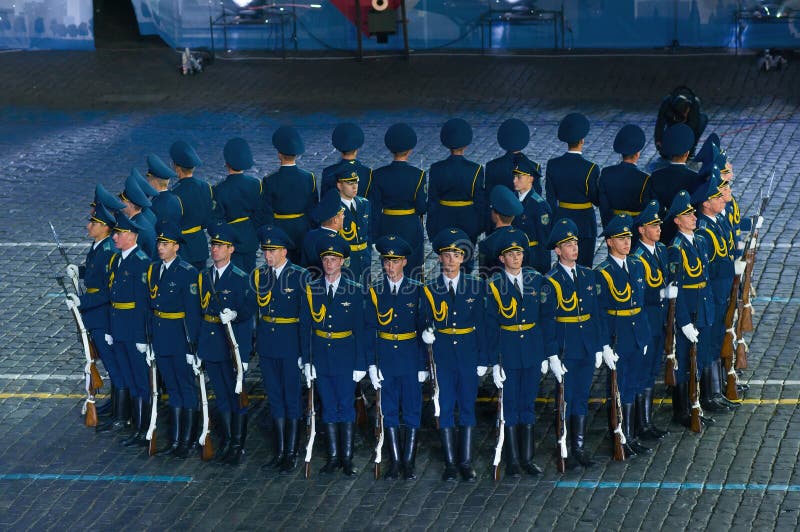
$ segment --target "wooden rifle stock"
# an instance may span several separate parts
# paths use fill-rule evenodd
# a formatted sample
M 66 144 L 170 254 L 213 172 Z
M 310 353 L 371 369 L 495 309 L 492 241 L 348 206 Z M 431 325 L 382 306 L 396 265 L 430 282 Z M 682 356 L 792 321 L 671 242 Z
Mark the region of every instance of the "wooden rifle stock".
M 697 359 L 697 344 L 690 341 L 689 354 L 689 386 L 690 418 L 690 429 L 694 432 L 699 434 L 702 430 L 702 424 L 700 418 L 699 391 Z M 693 317 L 693 322 L 696 320 Z
M 613 438 L 613 461 L 625 461 L 625 453 L 623 447 L 623 435 L 621 430 L 622 414 L 621 400 L 618 387 L 616 370 L 611 370 L 611 412 L 610 419 Z
M 675 329 L 676 298 L 668 299 L 668 305 L 667 320 L 665 334 L 665 344 L 664 351 L 668 354 L 665 364 L 664 382 L 668 386 L 676 386 L 676 364 Z
M 741 318 L 737 321 L 736 332 L 737 341 L 735 355 L 735 369 L 746 369 L 748 366 L 748 349 L 743 337 L 744 332 L 742 320 Z M 744 303 L 741 299 L 738 304 L 739 306 L 739 311 L 742 312 Z
M 366 425 L 368 421 L 368 417 L 366 407 L 367 403 L 366 399 L 361 382 L 357 383 L 357 391 L 358 395 L 355 400 L 356 418 L 356 423 L 360 428 Z
M 566 377 L 562 375 L 562 383 L 556 383 L 556 404 L 557 408 L 556 425 L 556 430 L 557 444 L 556 455 L 557 469 L 559 473 L 564 473 L 566 469 L 566 404 L 564 394 L 564 384 L 563 379 Z
M 747 250 L 745 258 L 746 264 L 744 275 L 744 279 L 742 283 L 742 308 L 739 317 L 742 332 L 752 332 L 754 329 L 752 319 L 751 293 L 752 287 L 752 275 L 755 259 L 755 250 L 751 248 Z
M 720 355 L 723 360 L 728 359 L 732 359 L 734 354 L 734 322 L 736 315 L 740 283 L 740 277 L 735 275 L 733 281 L 724 320 L 725 330 L 726 328 Z

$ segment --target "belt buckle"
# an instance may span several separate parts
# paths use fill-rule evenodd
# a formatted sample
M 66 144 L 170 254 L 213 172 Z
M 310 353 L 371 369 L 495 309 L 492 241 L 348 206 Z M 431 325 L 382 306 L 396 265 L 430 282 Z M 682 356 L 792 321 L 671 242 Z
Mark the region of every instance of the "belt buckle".
M 332 338 L 332 334 L 331 332 L 327 332 L 326 335 L 328 336 L 325 336 L 329 339 Z
M 523 331 L 522 324 L 518 324 L 518 331 Z
M 394 341 L 398 341 L 398 334 L 394 334 L 393 337 Z

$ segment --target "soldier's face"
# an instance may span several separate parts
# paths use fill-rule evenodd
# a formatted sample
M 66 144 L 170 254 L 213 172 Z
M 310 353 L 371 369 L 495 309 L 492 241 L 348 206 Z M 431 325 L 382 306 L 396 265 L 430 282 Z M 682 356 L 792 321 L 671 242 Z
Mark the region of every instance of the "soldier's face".
M 677 216 L 673 219 L 676 226 L 681 232 L 688 233 L 693 232 L 696 228 L 696 223 L 697 219 L 694 212 L 689 213 Z
M 278 248 L 276 249 L 270 249 L 264 250 L 264 257 L 266 262 L 269 266 L 274 268 L 281 266 L 285 262 L 287 254 L 286 248 Z
M 522 191 L 526 191 L 532 188 L 533 179 L 533 175 L 515 173 L 513 179 L 514 189 L 518 192 Z
M 445 272 L 450 273 L 458 271 L 464 259 L 464 253 L 460 251 L 444 251 L 439 255 L 439 259 Z
M 516 273 L 521 269 L 524 257 L 523 251 L 517 250 L 512 250 L 506 252 L 499 256 L 499 259 L 506 269 Z
M 353 199 L 357 195 L 358 185 L 358 180 L 354 181 L 346 181 L 348 182 L 341 181 L 337 182 L 337 187 L 342 195 L 347 199 Z
M 137 234 L 131 231 L 119 232 L 115 231 L 112 238 L 116 246 L 120 250 L 126 250 L 132 247 L 136 244 Z
M 159 241 L 157 244 L 157 251 L 160 259 L 166 262 L 168 262 L 172 260 L 176 257 L 179 246 L 177 243 Z
M 322 263 L 323 269 L 326 275 L 330 276 L 339 274 L 342 266 L 344 262 L 344 258 L 336 255 L 325 255 L 322 259 Z
M 631 237 L 627 236 L 621 237 L 607 238 L 606 242 L 609 247 L 611 252 L 616 256 L 626 256 L 629 254 L 631 245 Z
M 87 233 L 89 237 L 96 240 L 101 237 L 103 237 L 107 234 L 108 230 L 108 226 L 104 224 L 91 220 L 90 220 L 86 227 Z
M 577 261 L 578 255 L 578 244 L 577 240 L 571 240 L 556 246 L 555 250 L 556 254 L 562 261 L 570 263 Z
M 732 199 L 732 192 L 730 186 L 727 186 L 720 189 L 724 203 L 729 203 Z
M 712 210 L 717 214 L 724 212 L 725 206 L 726 201 L 724 195 L 719 197 L 713 198 L 710 201 Z
M 639 232 L 642 239 L 646 244 L 651 244 L 660 240 L 661 232 L 661 224 L 655 224 L 651 225 L 647 225 L 639 226 Z
M 407 262 L 407 258 L 383 258 L 383 268 L 386 275 L 388 277 L 393 281 L 395 281 L 403 276 L 403 269 Z
M 229 245 L 225 244 L 221 244 L 211 243 L 211 257 L 214 263 L 217 264 L 223 265 L 230 261 L 230 258 L 234 251 L 234 246 Z
M 734 178 L 734 175 L 732 163 L 728 161 L 726 161 L 725 170 L 726 170 L 725 175 L 727 176 L 727 180 L 731 182 Z

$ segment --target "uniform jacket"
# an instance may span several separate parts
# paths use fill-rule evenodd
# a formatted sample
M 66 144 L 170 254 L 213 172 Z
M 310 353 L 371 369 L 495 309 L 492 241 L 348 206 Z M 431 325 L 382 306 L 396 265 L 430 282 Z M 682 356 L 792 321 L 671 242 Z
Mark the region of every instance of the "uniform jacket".
M 96 248 L 90 247 L 86 257 L 85 267 L 81 269 L 85 288 L 85 293 L 80 296 L 80 310 L 86 329 L 109 329 L 109 292 L 108 273 L 109 263 L 116 250 L 111 237 L 107 237 L 98 244 Z
M 137 245 L 124 260 L 120 252 L 115 253 L 109 264 L 109 295 L 111 303 L 110 314 L 110 333 L 116 341 L 146 343 L 146 333 L 149 328 L 150 309 L 148 292 L 146 282 L 146 273 L 151 260 Z
M 252 344 L 252 317 L 255 310 L 255 300 L 251 292 L 248 275 L 238 268 L 231 261 L 215 286 L 212 285 L 213 267 L 204 269 L 198 276 L 198 289 L 203 318 L 200 323 L 200 331 L 198 341 L 198 355 L 201 359 L 214 362 L 221 362 L 231 357 L 224 326 L 217 320 L 223 308 L 229 308 L 237 312 L 237 318 L 231 323 L 238 346 L 242 362 L 248 362 Z M 219 300 L 214 295 L 215 291 Z
M 474 243 L 485 228 L 487 206 L 486 193 L 484 187 L 484 172 L 482 166 L 459 155 L 452 155 L 446 159 L 432 164 L 429 174 L 427 231 L 429 238 L 433 239 L 443 228 L 456 227 L 462 229 Z M 453 205 L 448 202 L 460 202 L 464 205 Z
M 656 242 L 655 249 L 655 254 L 651 252 L 639 241 L 631 255 L 641 262 L 644 272 L 645 292 L 644 301 L 652 336 L 660 335 L 666 323 L 668 303 L 667 299 L 661 297 L 661 291 L 667 287 L 669 277 L 668 272 L 668 254 L 667 247 L 660 242 Z
M 541 272 L 549 271 L 551 264 L 550 260 L 551 254 L 547 246 L 552 225 L 554 221 L 549 204 L 537 193 L 532 188 L 522 202 L 524 211 L 511 222 L 513 226 L 525 232 L 529 240 L 529 247 L 525 257 L 525 264 L 535 268 Z
M 373 222 L 373 231 L 376 238 L 391 233 L 399 236 L 413 246 L 419 245 L 423 238 L 421 217 L 427 210 L 427 188 L 425 172 L 403 161 L 394 161 L 388 165 L 375 170 L 369 199 L 372 204 L 374 217 Z M 384 214 L 386 210 L 393 212 L 406 211 L 408 214 Z
M 300 356 L 300 346 L 301 338 L 299 322 L 301 306 L 307 304 L 305 298 L 305 286 L 309 280 L 308 271 L 288 261 L 276 280 L 269 266 L 265 265 L 255 269 L 251 274 L 251 284 L 257 307 L 256 321 L 257 325 L 256 336 L 257 340 L 256 347 L 260 357 L 293 360 Z
M 703 214 L 698 216 L 696 232 L 701 234 L 706 239 L 709 262 L 708 269 L 708 275 L 714 299 L 715 304 L 720 305 L 727 303 L 730 295 L 734 276 L 734 249 L 735 244 L 733 232 L 724 216 L 720 214 L 711 219 Z
M 652 192 L 650 180 L 650 176 L 636 167 L 636 165 L 628 162 L 621 163 L 603 168 L 599 180 L 599 205 L 602 223 L 604 227 L 615 214 L 628 214 L 634 218 L 642 211 L 652 198 Z
M 160 356 L 181 356 L 192 352 L 190 345 L 196 346 L 201 317 L 200 302 L 198 292 L 198 271 L 186 261 L 176 258 L 160 277 L 159 272 L 164 261 L 157 261 L 150 264 L 147 271 L 147 284 L 153 315 L 151 319 L 152 343 L 155 353 Z
M 316 180 L 313 173 L 303 170 L 295 165 L 281 167 L 271 174 L 263 178 L 262 182 L 263 192 L 261 223 L 274 225 L 284 231 L 292 240 L 296 246 L 302 246 L 305 235 L 313 225 L 309 214 L 318 201 Z
M 353 171 L 357 173 L 359 177 L 358 191 L 356 195 L 366 198 L 372 193 L 373 174 L 373 170 L 356 159 L 354 160 L 347 160 L 343 159 L 338 162 L 323 169 L 321 176 L 320 198 L 331 188 L 336 188 L 337 177 L 341 171 Z
M 604 328 L 608 335 L 603 342 L 611 346 L 620 353 L 641 353 L 643 349 L 651 340 L 649 321 L 643 307 L 645 303 L 645 289 L 644 268 L 641 261 L 630 257 L 626 257 L 627 272 L 611 258 L 607 258 L 596 267 L 598 282 L 601 286 L 599 302 L 601 318 L 607 323 Z
M 597 235 L 595 214 L 591 204 L 598 205 L 598 177 L 601 169 L 594 163 L 584 158 L 581 154 L 567 152 L 561 156 L 548 161 L 546 169 L 546 199 L 556 219 L 568 218 L 574 221 L 577 226 L 580 238 L 593 238 Z M 578 208 L 565 208 L 564 203 L 583 206 Z
M 213 223 L 214 199 L 212 189 L 209 184 L 194 177 L 187 177 L 179 180 L 172 190 L 181 201 L 183 206 L 183 214 L 180 221 L 180 225 L 183 242 L 179 250 L 179 255 L 189 262 L 204 262 L 209 256 L 208 242 L 204 231 Z
M 697 328 L 709 326 L 713 323 L 714 316 L 713 297 L 708 277 L 708 254 L 706 242 L 701 233 L 694 233 L 694 244 L 688 240 L 685 235 L 678 233 L 672 242 L 668 249 L 669 276 L 670 282 L 676 283 L 679 289 L 676 304 L 676 326 L 681 327 L 689 323 L 694 323 Z
M 242 173 L 236 173 L 228 175 L 212 189 L 215 200 L 215 219 L 219 222 L 229 224 L 234 231 L 237 237 L 236 251 L 243 253 L 255 252 L 258 247 L 257 229 L 261 222 L 258 218 L 262 192 L 261 183 L 253 177 Z

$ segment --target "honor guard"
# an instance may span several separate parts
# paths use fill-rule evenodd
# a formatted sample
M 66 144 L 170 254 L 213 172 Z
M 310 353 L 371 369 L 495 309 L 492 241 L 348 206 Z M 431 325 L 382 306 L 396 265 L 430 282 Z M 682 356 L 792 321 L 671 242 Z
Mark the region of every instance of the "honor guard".
M 442 273 L 426 283 L 424 290 L 425 299 L 422 304 L 424 311 L 424 323 L 428 325 L 422 336 L 423 341 L 432 346 L 437 375 L 441 413 L 439 422 L 445 469 L 441 479 L 447 481 L 455 480 L 459 472 L 465 481 L 475 481 L 476 473 L 472 465 L 473 428 L 476 422 L 475 409 L 479 380 L 488 370 L 489 358 L 485 343 L 485 285 L 483 279 L 461 272 L 462 264 L 473 249 L 469 235 L 457 228 L 445 228 L 432 240 L 432 247 L 438 253 Z M 455 411 L 457 406 L 459 414 L 460 437 L 457 446 L 455 438 Z
M 110 304 L 107 267 L 115 251 L 115 247 L 111 235 L 116 219 L 102 203 L 97 202 L 86 227 L 88 235 L 93 241 L 87 253 L 84 266 L 67 265 L 66 274 L 77 284 L 79 278 L 84 280 L 85 292 L 79 295 L 71 295 L 72 302 L 80 309 L 84 324 L 97 349 L 99 355 L 109 375 L 111 382 L 111 400 L 97 408 L 98 414 L 111 414 L 112 418 L 105 428 L 111 428 L 115 420 L 120 418 L 119 409 L 125 400 L 120 400 L 118 394 L 122 380 L 119 366 L 113 352 L 110 330 L 109 317 Z
M 301 262 L 303 266 L 309 269 L 313 278 L 319 278 L 322 274 L 322 264 L 319 256 L 316 252 L 316 243 L 318 238 L 327 237 L 331 234 L 337 234 L 343 229 L 344 213 L 344 208 L 337 190 L 329 190 L 322 198 L 319 204 L 315 206 L 311 213 L 311 217 L 320 225 L 317 229 L 312 230 L 304 237 Z
M 635 412 L 634 408 L 637 396 L 641 396 L 649 368 L 645 362 L 651 335 L 648 318 L 642 312 L 645 302 L 645 274 L 642 262 L 629 256 L 631 247 L 632 219 L 628 214 L 616 214 L 609 220 L 603 233 L 608 250 L 608 257 L 596 267 L 598 283 L 601 287 L 599 301 L 600 315 L 606 323 L 603 328 L 607 333 L 605 340 L 619 358 L 616 364 L 622 412 L 622 428 L 626 442 L 623 446 L 626 458 L 638 454 L 651 454 L 653 450 L 639 443 L 635 431 L 634 417 L 643 417 L 644 411 Z
M 662 216 L 665 222 L 662 228 L 662 241 L 671 243 L 678 231 L 666 213 L 672 201 L 680 190 L 693 191 L 703 182 L 695 171 L 687 167 L 686 162 L 689 156 L 689 152 L 694 142 L 694 135 L 689 127 L 685 124 L 679 123 L 668 128 L 664 134 L 661 150 L 670 161 L 668 165 L 653 172 L 651 178 L 653 198 L 658 200 L 662 208 Z
M 146 360 L 150 329 L 150 308 L 145 275 L 151 259 L 137 246 L 137 238 L 142 228 L 124 214 L 120 214 L 112 236 L 118 252 L 112 255 L 108 267 L 109 275 L 110 319 L 111 339 L 115 358 L 121 370 L 123 393 L 129 393 L 132 404 L 132 435 L 123 441 L 124 446 L 143 446 L 147 444 L 146 436 L 151 398 L 148 367 Z
M 512 225 L 524 231 L 528 238 L 529 247 L 525 255 L 525 265 L 535 268 L 541 274 L 546 274 L 551 268 L 551 253 L 547 245 L 553 220 L 550 206 L 532 186 L 536 178 L 541 178 L 537 164 L 526 161 L 520 161 L 513 170 L 514 180 L 514 189 L 523 208 L 522 213 L 514 218 Z
M 340 236 L 350 245 L 349 270 L 354 280 L 361 284 L 367 284 L 370 278 L 371 254 L 370 238 L 371 234 L 371 214 L 370 201 L 360 196 L 356 195 L 359 181 L 358 173 L 349 170 L 345 170 L 335 176 L 337 181 L 336 186 L 344 212 L 343 226 L 339 231 Z
M 364 143 L 364 131 L 355 124 L 347 122 L 339 124 L 335 127 L 332 136 L 332 145 L 341 153 L 341 161 L 322 169 L 320 191 L 323 195 L 329 190 L 336 187 L 337 177 L 343 173 L 351 174 L 355 172 L 359 177 L 357 195 L 366 198 L 371 191 L 373 175 L 373 169 L 361 163 L 357 158 L 358 151 Z
M 130 175 L 132 175 L 148 200 L 150 200 L 152 205 L 152 199 L 158 195 L 158 191 L 151 185 L 147 178 L 144 177 L 138 169 L 133 168 Z M 154 227 L 158 220 L 156 215 L 153 211 L 151 207 L 143 207 L 142 214 L 147 221 Z
M 302 417 L 300 372 L 302 361 L 300 357 L 302 339 L 299 326 L 300 306 L 306 304 L 305 287 L 309 280 L 307 271 L 287 259 L 288 250 L 295 245 L 284 231 L 274 226 L 263 226 L 258 233 L 266 264 L 252 271 L 251 280 L 257 305 L 256 348 L 259 358 L 264 387 L 269 400 L 275 439 L 275 453 L 265 468 L 277 470 L 282 474 L 291 474 L 297 466 L 298 440 L 298 427 Z
M 216 454 L 216 460 L 238 465 L 242 459 L 247 431 L 247 408 L 241 406 L 239 396 L 234 392 L 237 376 L 225 325 L 231 324 L 241 357 L 242 369 L 246 372 L 248 363 L 252 334 L 252 316 L 255 310 L 255 302 L 250 287 L 248 275 L 232 262 L 232 257 L 235 252 L 237 234 L 229 224 L 220 224 L 210 233 L 212 265 L 199 274 L 198 285 L 201 308 L 203 313 L 198 341 L 198 356 L 202 361 L 215 393 L 217 409 L 220 415 L 222 439 Z
M 595 464 L 585 450 L 586 419 L 590 391 L 594 369 L 604 362 L 611 369 L 615 369 L 616 357 L 609 345 L 603 345 L 606 336 L 603 319 L 600 315 L 598 291 L 600 287 L 594 271 L 577 263 L 579 256 L 579 237 L 578 228 L 572 220 L 565 218 L 554 223 L 548 244 L 549 248 L 555 250 L 558 261 L 546 277 L 549 285 L 544 285 L 542 290 L 548 298 L 553 297 L 555 302 L 556 341 L 560 359 L 569 368 L 570 378 L 565 380 L 564 393 L 569 419 L 570 452 L 569 467 L 573 468 L 578 466 L 589 467 Z
M 147 271 L 147 283 L 152 311 L 152 346 L 155 353 L 157 366 L 168 394 L 172 421 L 169 444 L 156 455 L 169 455 L 186 459 L 190 448 L 197 405 L 197 397 L 192 366 L 194 362 L 193 347 L 196 343 L 200 324 L 200 302 L 198 294 L 198 273 L 196 269 L 177 255 L 181 242 L 180 226 L 170 222 L 165 222 L 158 225 L 157 247 L 159 260 L 151 263 Z
M 640 236 L 631 254 L 641 262 L 644 272 L 644 310 L 647 316 L 651 335 L 648 344 L 647 353 L 643 356 L 644 368 L 641 380 L 642 390 L 636 398 L 637 424 L 636 432 L 639 438 L 645 440 L 661 440 L 668 432 L 657 428 L 652 420 L 653 404 L 653 393 L 656 379 L 662 370 L 665 344 L 665 326 L 667 318 L 667 301 L 677 296 L 677 287 L 668 285 L 667 256 L 667 248 L 660 240 L 662 221 L 659 216 L 660 206 L 656 200 L 651 200 L 634 221 L 634 227 Z
M 341 468 L 346 476 L 355 476 L 358 471 L 353 464 L 353 446 L 355 411 L 353 400 L 356 384 L 366 376 L 366 354 L 374 351 L 374 331 L 365 331 L 364 312 L 364 294 L 362 286 L 342 276 L 342 267 L 350 252 L 350 247 L 339 235 L 331 233 L 320 236 L 317 240 L 317 250 L 323 265 L 324 276 L 306 285 L 300 316 L 300 326 L 302 338 L 301 349 L 305 377 L 308 382 L 315 380 L 323 408 L 322 419 L 326 426 L 328 449 L 328 458 L 320 473 L 332 473 Z
M 430 241 L 445 228 L 458 228 L 465 232 L 474 247 L 480 234 L 485 231 L 486 211 L 486 195 L 484 187 L 484 172 L 482 166 L 465 158 L 464 154 L 473 137 L 472 127 L 463 119 L 457 118 L 447 121 L 441 129 L 440 140 L 450 151 L 449 158 L 432 164 L 429 174 L 427 231 Z M 472 271 L 471 267 L 465 269 Z M 473 262 L 474 256 L 469 262 Z
M 675 332 L 677 365 L 676 378 L 677 385 L 673 390 L 673 421 L 689 428 L 690 425 L 689 379 L 697 377 L 689 373 L 689 343 L 697 343 L 697 362 L 698 370 L 702 371 L 706 364 L 708 347 L 714 315 L 713 296 L 708 281 L 708 254 L 706 242 L 702 234 L 695 234 L 697 220 L 688 191 L 682 190 L 674 197 L 666 216 L 675 224 L 678 232 L 668 249 L 669 279 L 677 288 Z M 714 419 L 702 417 L 704 424 L 712 424 Z
M 215 200 L 216 211 L 215 218 L 219 223 L 227 223 L 234 233 L 236 242 L 235 249 L 231 259 L 238 268 L 248 273 L 254 268 L 258 243 L 256 228 L 260 226 L 258 214 L 261 205 L 262 185 L 257 179 L 244 173 L 253 166 L 254 162 L 249 144 L 243 139 L 237 137 L 227 141 L 224 147 L 223 154 L 228 175 L 213 187 L 212 195 Z
M 487 162 L 485 172 L 485 189 L 490 191 L 497 185 L 505 185 L 509 190 L 514 191 L 513 170 L 521 164 L 535 169 L 534 179 L 532 184 L 533 188 L 540 196 L 542 192 L 541 181 L 541 168 L 539 164 L 531 160 L 521 152 L 528 146 L 530 139 L 530 130 L 524 122 L 515 118 L 511 118 L 504 121 L 498 128 L 497 139 L 499 146 L 507 152 L 502 156 Z
M 127 205 L 118 198 L 120 197 L 112 195 L 102 184 L 97 184 L 95 188 L 94 197 L 93 201 L 90 204 L 90 208 L 95 209 L 100 203 L 113 215 L 115 215 L 117 211 L 122 211 Z M 93 209 L 91 213 L 95 213 Z
M 145 214 L 143 209 L 151 207 L 151 203 L 141 188 L 140 179 L 144 180 L 140 173 L 134 168 L 129 176 L 126 180 L 124 190 L 117 196 L 126 204 L 122 211 L 126 217 L 130 218 L 139 228 L 137 241 L 140 248 L 149 258 L 155 256 L 155 229 L 153 224 Z
M 547 284 L 543 276 L 533 269 L 523 266 L 525 248 L 524 233 L 516 228 L 500 235 L 495 247 L 504 270 L 495 274 L 488 282 L 487 309 L 487 341 L 490 360 L 494 363 L 493 375 L 496 386 L 503 389 L 502 401 L 505 421 L 506 476 L 519 477 L 522 471 L 530 475 L 540 475 L 542 471 L 533 461 L 534 449 L 535 404 L 541 378 L 540 365 L 546 371 L 551 368 L 558 382 L 566 370 L 558 359 L 555 335 L 554 308 L 555 301 L 553 295 L 542 290 L 542 283 Z
M 523 212 L 522 205 L 516 195 L 503 185 L 496 185 L 491 191 L 489 196 L 490 216 L 493 230 L 479 245 L 479 264 L 482 275 L 488 278 L 503 268 L 502 263 L 498 260 L 499 254 L 497 245 L 506 233 L 513 232 L 518 240 L 524 240 L 525 250 L 529 249 L 529 243 L 527 235 L 523 232 L 517 233 L 518 230 L 511 226 L 514 219 Z
M 375 246 L 381 256 L 384 274 L 383 279 L 373 283 L 369 289 L 371 303 L 367 303 L 366 314 L 377 332 L 374 356 L 369 362 L 369 377 L 375 389 L 381 388 L 381 403 L 385 432 L 391 457 L 391 465 L 384 475 L 386 479 L 397 479 L 401 473 L 406 480 L 415 480 L 415 461 L 418 431 L 420 426 L 422 399 L 421 385 L 428 377 L 426 355 L 418 332 L 424 329 L 420 306 L 422 291 L 422 284 L 404 275 L 406 257 L 412 253 L 411 246 L 398 236 L 389 234 L 376 241 Z M 403 427 L 400 422 L 401 411 Z
M 300 263 L 300 253 L 306 234 L 312 227 L 308 216 L 318 201 L 316 182 L 314 174 L 299 168 L 296 163 L 297 156 L 304 153 L 305 146 L 298 132 L 290 126 L 281 126 L 273 133 L 272 143 L 278 153 L 281 168 L 262 179 L 263 195 L 261 222 L 281 228 L 298 247 L 290 251 L 289 259 L 296 263 Z
M 621 163 L 603 168 L 599 181 L 599 207 L 603 226 L 607 225 L 614 215 L 625 214 L 633 217 L 637 217 L 650 200 L 652 195 L 650 176 L 636 167 L 645 143 L 645 135 L 642 129 L 635 125 L 629 124 L 622 127 L 616 135 L 613 146 L 614 151 L 622 156 Z M 638 235 L 633 235 L 634 242 Z
M 175 171 L 168 167 L 159 157 L 154 154 L 147 155 L 147 179 L 150 185 L 159 192 L 150 200 L 152 204 L 151 209 L 155 215 L 158 223 L 165 221 L 172 223 L 179 226 L 183 215 L 183 206 L 179 198 L 172 191 L 168 190 L 169 184 L 169 180 L 177 177 Z
M 203 163 L 193 148 L 184 141 L 180 140 L 173 143 L 169 150 L 178 179 L 177 183 L 172 190 L 179 198 L 183 206 L 183 213 L 180 222 L 182 244 L 179 249 L 179 255 L 199 271 L 205 268 L 209 253 L 205 229 L 212 225 L 214 205 L 212 188 L 208 183 L 194 176 L 194 169 Z
M 408 164 L 409 157 L 417 142 L 416 132 L 406 123 L 398 123 L 389 127 L 384 138 L 385 145 L 393 156 L 393 162 L 374 171 L 374 179 L 369 198 L 372 205 L 373 218 L 373 230 L 376 238 L 392 234 L 408 243 L 413 251 L 405 258 L 404 276 L 416 279 L 421 277 L 424 258 L 424 236 L 422 219 L 427 207 L 427 187 L 425 171 Z
M 599 166 L 583 157 L 582 152 L 586 136 L 590 127 L 588 119 L 580 113 L 570 113 L 560 123 L 558 129 L 558 139 L 567 144 L 568 150 L 565 154 L 548 161 L 546 171 L 546 198 L 556 219 L 569 218 L 575 223 L 580 235 L 578 259 L 580 265 L 592 268 L 597 234 L 597 224 L 593 206 L 598 204 L 598 179 L 600 172 Z

